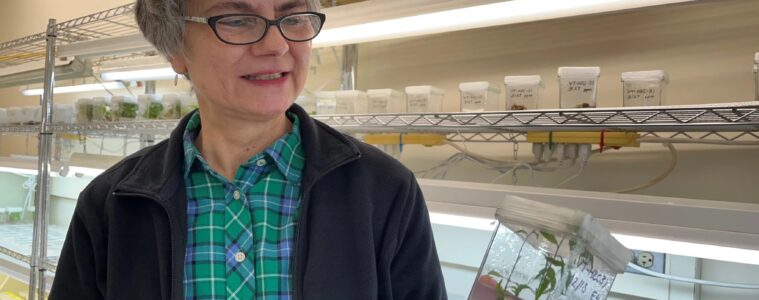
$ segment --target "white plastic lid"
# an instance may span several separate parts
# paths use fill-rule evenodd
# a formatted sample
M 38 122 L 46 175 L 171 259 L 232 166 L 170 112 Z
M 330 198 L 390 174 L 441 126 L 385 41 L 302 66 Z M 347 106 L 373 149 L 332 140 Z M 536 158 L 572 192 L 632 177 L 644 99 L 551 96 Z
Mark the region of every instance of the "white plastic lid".
M 606 265 L 614 272 L 618 274 L 624 272 L 628 264 L 633 258 L 633 253 L 616 240 L 607 230 L 593 219 L 590 218 L 583 221 L 578 234 L 582 240 L 586 242 L 588 251 L 595 257 L 599 258 L 604 261 Z
M 78 104 L 93 104 L 93 100 L 90 98 L 80 98 L 76 100 L 77 105 Z
M 759 52 L 758 52 L 756 53 L 755 54 L 755 62 L 759 63 Z
M 463 92 L 476 91 L 481 91 L 486 90 L 491 92 L 500 93 L 500 89 L 498 86 L 494 85 L 489 82 L 485 81 L 481 81 L 479 82 L 467 82 L 459 84 L 459 90 Z
M 399 98 L 403 96 L 403 94 L 399 91 L 392 89 L 370 89 L 366 92 L 368 97 L 380 97 L 395 98 Z
M 527 75 L 523 76 L 504 76 L 504 84 L 508 86 L 513 85 L 538 85 L 542 84 L 542 79 L 540 75 Z
M 162 97 L 162 101 L 166 103 L 175 103 L 179 101 L 179 97 L 177 94 L 169 93 L 167 94 L 163 94 Z
M 106 101 L 106 97 L 93 97 L 92 99 L 92 103 L 96 105 L 105 105 L 106 103 L 110 103 L 110 99 L 109 97 Z
M 194 94 L 188 93 L 184 93 L 179 96 L 179 97 L 181 105 L 192 105 L 197 104 L 197 99 Z
M 667 81 L 667 75 L 665 71 L 661 70 L 648 70 L 650 71 L 645 71 L 625 72 L 621 73 L 621 78 L 623 82 L 628 81 Z
M 339 91 L 335 91 L 333 96 L 340 98 L 364 98 L 366 97 L 366 93 L 362 91 L 358 90 L 343 90 Z
M 143 94 L 138 96 L 138 102 L 160 102 L 160 97 L 157 96 L 159 95 L 151 94 Z
M 405 92 L 408 94 L 428 94 L 443 95 L 444 93 L 445 92 L 441 89 L 433 86 L 427 85 L 423 85 L 425 86 L 409 86 L 405 88 Z
M 335 96 L 335 92 L 333 91 L 320 91 L 314 93 L 315 97 L 320 99 L 329 98 L 334 98 Z
M 560 77 L 600 77 L 600 67 L 595 66 L 593 67 L 559 67 L 557 72 Z
M 135 104 L 137 103 L 137 99 L 131 96 L 113 96 L 112 98 L 112 102 L 115 103 L 130 103 Z

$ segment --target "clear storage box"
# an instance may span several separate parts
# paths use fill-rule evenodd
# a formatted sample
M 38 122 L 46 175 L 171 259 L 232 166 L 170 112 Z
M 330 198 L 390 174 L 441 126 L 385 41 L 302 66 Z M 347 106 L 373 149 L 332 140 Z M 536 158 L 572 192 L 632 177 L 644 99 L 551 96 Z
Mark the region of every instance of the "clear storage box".
M 179 96 L 181 108 L 180 112 L 180 116 L 183 117 L 193 111 L 199 108 L 198 103 L 198 101 L 196 95 L 191 93 L 183 93 L 179 95 Z
M 667 82 L 667 74 L 662 70 L 652 70 L 649 71 L 625 72 L 621 74 L 621 78 L 623 85 L 623 104 L 625 107 L 644 106 L 659 106 L 664 104 L 664 100 L 665 89 Z
M 623 272 L 633 257 L 632 252 L 625 248 L 589 215 L 583 212 L 519 198 L 508 195 L 495 214 L 499 223 L 493 236 L 469 296 L 469 300 L 524 299 L 544 300 L 549 299 L 606 299 L 616 275 Z
M 8 123 L 13 124 L 19 124 L 23 122 L 23 109 L 20 107 L 11 107 L 7 109 L 8 119 Z
M 526 76 L 505 76 L 504 78 L 506 107 L 507 110 L 517 110 L 536 109 L 539 107 L 540 97 L 540 90 L 542 87 L 542 78 L 538 75 L 528 75 Z
M 26 107 L 22 107 L 22 112 L 20 122 L 23 124 L 37 124 L 41 122 L 41 107 L 37 106 L 28 106 Z
M 138 117 L 139 109 L 139 105 L 137 101 L 138 100 L 131 96 L 114 96 L 111 100 L 111 104 L 113 120 L 118 121 L 127 121 L 134 120 Z
M 163 112 L 161 118 L 164 119 L 177 119 L 181 118 L 181 103 L 177 94 L 173 94 L 169 93 L 170 94 L 163 94 L 161 100 L 163 104 Z
M 755 54 L 755 62 L 753 70 L 754 70 L 755 91 L 755 100 L 759 102 L 759 52 Z
M 71 124 L 76 122 L 75 114 L 75 110 L 74 105 L 68 104 L 53 104 L 53 122 L 58 123 Z
M 354 90 L 348 90 L 344 91 L 336 91 L 334 92 L 336 103 L 336 108 L 337 114 L 364 114 L 368 113 L 368 101 L 366 93 L 362 91 Z
M 0 108 L 0 125 L 10 124 L 9 120 L 8 115 L 7 109 L 3 108 Z
M 317 112 L 316 97 L 312 95 L 305 93 L 297 97 L 295 103 L 302 107 L 309 115 L 315 115 Z
M 480 82 L 471 82 L 461 83 L 459 86 L 461 109 L 462 112 L 472 112 L 493 111 L 504 110 L 504 106 L 500 100 L 500 90 L 497 86 L 485 81 Z
M 600 67 L 559 67 L 558 73 L 560 84 L 560 108 L 596 108 L 597 87 L 600 74 Z
M 335 96 L 334 92 L 326 91 L 322 91 L 320 92 L 316 92 L 315 95 L 317 103 L 316 104 L 316 109 L 317 115 L 329 115 L 337 113 L 337 109 Z
M 406 100 L 403 94 L 399 91 L 392 89 L 371 89 L 367 91 L 367 96 L 369 103 L 369 113 L 403 113 L 407 110 Z
M 146 95 L 149 100 L 145 105 L 145 109 L 142 115 L 143 119 L 153 120 L 160 119 L 163 114 L 164 109 L 164 105 L 162 101 L 161 96 L 152 94 L 150 95 Z
M 418 113 L 439 112 L 443 112 L 443 106 L 444 92 L 442 89 L 432 86 L 426 85 L 424 86 L 410 86 L 405 88 L 407 100 L 407 111 L 410 113 Z

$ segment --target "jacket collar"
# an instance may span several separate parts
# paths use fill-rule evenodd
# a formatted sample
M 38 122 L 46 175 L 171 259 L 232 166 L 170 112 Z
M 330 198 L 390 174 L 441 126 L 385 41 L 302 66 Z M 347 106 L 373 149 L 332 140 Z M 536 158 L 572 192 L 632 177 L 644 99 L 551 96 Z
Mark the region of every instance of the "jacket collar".
M 182 118 L 167 140 L 145 151 L 140 157 L 134 168 L 116 187 L 116 191 L 128 192 L 144 194 L 165 202 L 173 198 L 174 193 L 179 192 L 177 187 L 183 186 L 184 180 L 182 175 L 183 165 L 183 134 L 192 113 Z M 302 186 L 309 186 L 321 176 L 338 166 L 362 156 L 355 142 L 328 126 L 311 118 L 299 105 L 293 104 L 288 111 L 298 116 L 300 121 L 301 137 L 306 158 L 302 178 Z

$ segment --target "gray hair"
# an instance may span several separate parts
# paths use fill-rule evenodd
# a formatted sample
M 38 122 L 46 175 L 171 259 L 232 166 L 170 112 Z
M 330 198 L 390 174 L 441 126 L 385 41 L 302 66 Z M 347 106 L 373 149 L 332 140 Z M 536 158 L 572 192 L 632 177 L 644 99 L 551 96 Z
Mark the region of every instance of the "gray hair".
M 136 21 L 144 37 L 164 56 L 168 58 L 178 55 L 184 55 L 184 46 L 183 48 L 185 23 L 183 19 L 185 8 L 185 0 L 136 0 L 135 16 Z M 321 7 L 320 0 L 305 0 L 309 10 L 318 12 Z

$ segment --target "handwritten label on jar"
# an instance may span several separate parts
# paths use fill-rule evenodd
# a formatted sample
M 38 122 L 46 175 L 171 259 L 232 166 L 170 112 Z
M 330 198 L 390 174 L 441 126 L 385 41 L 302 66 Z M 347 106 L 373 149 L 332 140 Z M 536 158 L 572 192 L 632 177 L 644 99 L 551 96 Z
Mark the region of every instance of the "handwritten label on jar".
M 348 100 L 338 100 L 337 103 L 336 107 L 338 115 L 339 114 L 350 114 L 354 113 L 354 104 L 352 101 Z
M 574 92 L 587 94 L 592 96 L 595 86 L 595 80 L 570 80 L 567 85 L 567 92 Z
M 428 109 L 428 104 L 429 100 L 427 95 L 423 94 L 408 94 L 408 106 L 409 112 L 426 112 Z
M 599 300 L 606 299 L 608 292 L 614 279 L 615 278 L 601 271 L 587 268 L 580 268 L 580 272 L 573 275 L 572 280 L 567 288 L 572 299 L 578 299 Z
M 531 87 L 516 87 L 512 88 L 509 88 L 508 91 L 510 99 L 516 100 L 517 99 L 532 100 L 535 96 L 535 88 Z
M 660 94 L 661 96 L 661 88 L 656 85 L 630 85 L 625 88 L 624 100 L 626 106 L 635 105 L 660 105 L 661 103 Z

